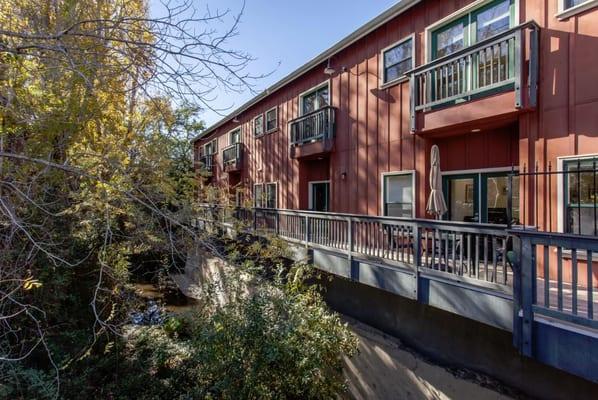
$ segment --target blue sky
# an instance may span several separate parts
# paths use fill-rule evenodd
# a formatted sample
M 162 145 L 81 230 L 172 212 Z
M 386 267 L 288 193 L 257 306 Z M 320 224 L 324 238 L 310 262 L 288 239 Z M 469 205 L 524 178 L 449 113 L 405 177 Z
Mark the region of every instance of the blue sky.
M 261 91 L 280 79 L 396 3 L 396 0 L 246 0 L 246 6 L 239 30 L 239 35 L 230 41 L 230 47 L 244 51 L 258 59 L 249 66 L 249 71 L 256 74 L 274 71 L 271 75 L 258 82 L 256 90 Z M 232 107 L 226 114 L 242 104 L 254 95 L 249 91 L 241 94 L 217 93 L 218 97 L 213 103 L 214 108 Z M 211 9 L 228 9 L 238 12 L 242 6 L 242 0 L 207 0 Z M 208 126 L 218 121 L 222 116 L 207 110 L 202 116 Z M 206 2 L 196 0 L 198 8 L 204 7 Z

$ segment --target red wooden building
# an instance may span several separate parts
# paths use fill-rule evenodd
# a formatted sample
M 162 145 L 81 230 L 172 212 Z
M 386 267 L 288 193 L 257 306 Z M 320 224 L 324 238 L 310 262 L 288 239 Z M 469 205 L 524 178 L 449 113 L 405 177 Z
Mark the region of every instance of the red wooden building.
M 595 293 L 598 283 L 598 127 L 598 0 L 402 0 L 202 133 L 194 142 L 196 164 L 205 184 L 224 188 L 229 204 L 245 199 L 254 203 L 253 226 L 258 226 L 259 218 L 284 237 L 320 251 L 335 255 L 326 259 L 334 273 L 513 332 L 514 341 L 522 353 L 597 382 L 598 347 L 587 338 L 598 338 L 598 305 Z M 439 149 L 443 191 L 448 209 L 442 221 L 431 221 L 425 207 L 430 193 L 430 152 L 435 144 Z M 454 303 L 446 301 L 444 290 L 435 301 L 431 282 L 440 282 L 455 291 Z M 551 317 L 584 328 L 574 331 L 562 325 L 557 336 Z M 507 266 L 507 252 L 514 248 L 520 268 Z M 530 228 L 536 233 L 507 231 L 513 224 Z M 507 243 L 515 237 L 523 244 L 518 248 Z M 467 296 L 475 297 L 470 306 L 461 306 Z M 555 357 L 554 346 L 567 349 Z M 588 346 L 569 345 L 583 339 Z M 297 210 L 323 211 L 303 214 Z
M 507 216 L 507 172 L 540 170 L 576 168 L 578 159 L 586 166 L 598 152 L 598 82 L 595 62 L 598 48 L 598 13 L 596 1 L 564 0 L 499 0 L 423 1 L 403 0 L 259 95 L 204 132 L 195 142 L 196 160 L 207 155 L 212 184 L 230 186 L 232 195 L 269 198 L 257 200 L 261 206 L 362 214 L 425 217 L 431 145 L 439 145 L 448 220 L 505 223 Z M 576 178 L 553 175 L 551 179 L 514 179 L 512 220 L 546 229 L 593 234 L 592 208 L 585 208 L 594 196 L 581 194 L 581 202 L 570 197 L 565 187 Z M 581 213 L 582 227 L 577 225 L 576 213 Z M 582 175 L 582 184 L 594 178 Z

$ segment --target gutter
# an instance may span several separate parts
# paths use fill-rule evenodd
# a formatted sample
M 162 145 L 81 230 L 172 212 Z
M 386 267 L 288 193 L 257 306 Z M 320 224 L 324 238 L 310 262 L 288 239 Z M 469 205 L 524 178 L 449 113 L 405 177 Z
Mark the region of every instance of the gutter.
M 266 89 L 261 93 L 242 105 L 195 137 L 190 141 L 193 143 L 202 138 L 208 136 L 215 130 L 228 122 L 238 115 L 259 102 L 274 92 L 288 84 L 327 60 L 333 56 L 369 34 L 392 19 L 406 11 L 423 0 L 400 0 L 399 2 L 350 34 L 291 73 Z

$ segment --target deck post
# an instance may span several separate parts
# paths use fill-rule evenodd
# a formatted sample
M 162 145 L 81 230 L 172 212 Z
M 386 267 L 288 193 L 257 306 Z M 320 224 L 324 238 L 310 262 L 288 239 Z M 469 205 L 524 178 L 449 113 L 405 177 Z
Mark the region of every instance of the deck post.
M 421 242 L 421 231 L 420 226 L 416 224 L 414 227 L 413 238 L 414 238 L 413 249 L 413 265 L 414 269 L 413 273 L 414 281 L 414 299 L 419 302 L 419 273 L 421 265 L 421 248 L 420 250 Z
M 305 246 L 308 247 L 309 242 L 310 238 L 310 223 L 309 216 L 306 215 L 305 218 L 305 239 L 304 237 L 305 242 Z
M 529 73 L 529 107 L 536 107 L 537 103 L 538 82 L 539 64 L 539 33 L 537 27 L 533 27 L 530 32 L 530 50 Z
M 532 341 L 534 317 L 533 314 L 533 305 L 535 297 L 536 261 L 535 248 L 528 237 L 523 237 L 521 240 L 521 253 L 518 258 L 521 261 L 519 274 L 521 278 L 520 297 L 522 318 L 521 325 L 520 350 L 524 356 L 532 357 L 533 353 Z
M 523 36 L 521 30 L 517 30 L 515 33 L 514 54 L 514 73 L 515 83 L 514 87 L 515 93 L 515 108 L 520 109 L 522 106 L 522 93 L 521 89 L 522 81 L 522 64 L 521 60 L 523 56 L 522 51 L 523 45 L 522 40 Z
M 410 127 L 411 133 L 415 133 L 417 128 L 416 119 L 416 100 L 417 102 L 416 95 L 417 91 L 415 74 L 411 74 L 410 79 L 410 86 L 409 84 L 410 90 Z

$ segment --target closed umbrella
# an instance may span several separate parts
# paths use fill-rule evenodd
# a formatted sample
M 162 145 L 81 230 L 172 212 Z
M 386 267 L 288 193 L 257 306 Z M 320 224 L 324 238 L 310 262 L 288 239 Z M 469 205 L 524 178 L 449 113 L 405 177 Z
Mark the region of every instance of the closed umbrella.
M 431 151 L 430 187 L 431 191 L 426 208 L 427 212 L 434 215 L 439 219 L 440 219 L 443 214 L 447 212 L 447 208 L 442 189 L 440 162 L 439 149 L 437 145 L 433 145 Z

